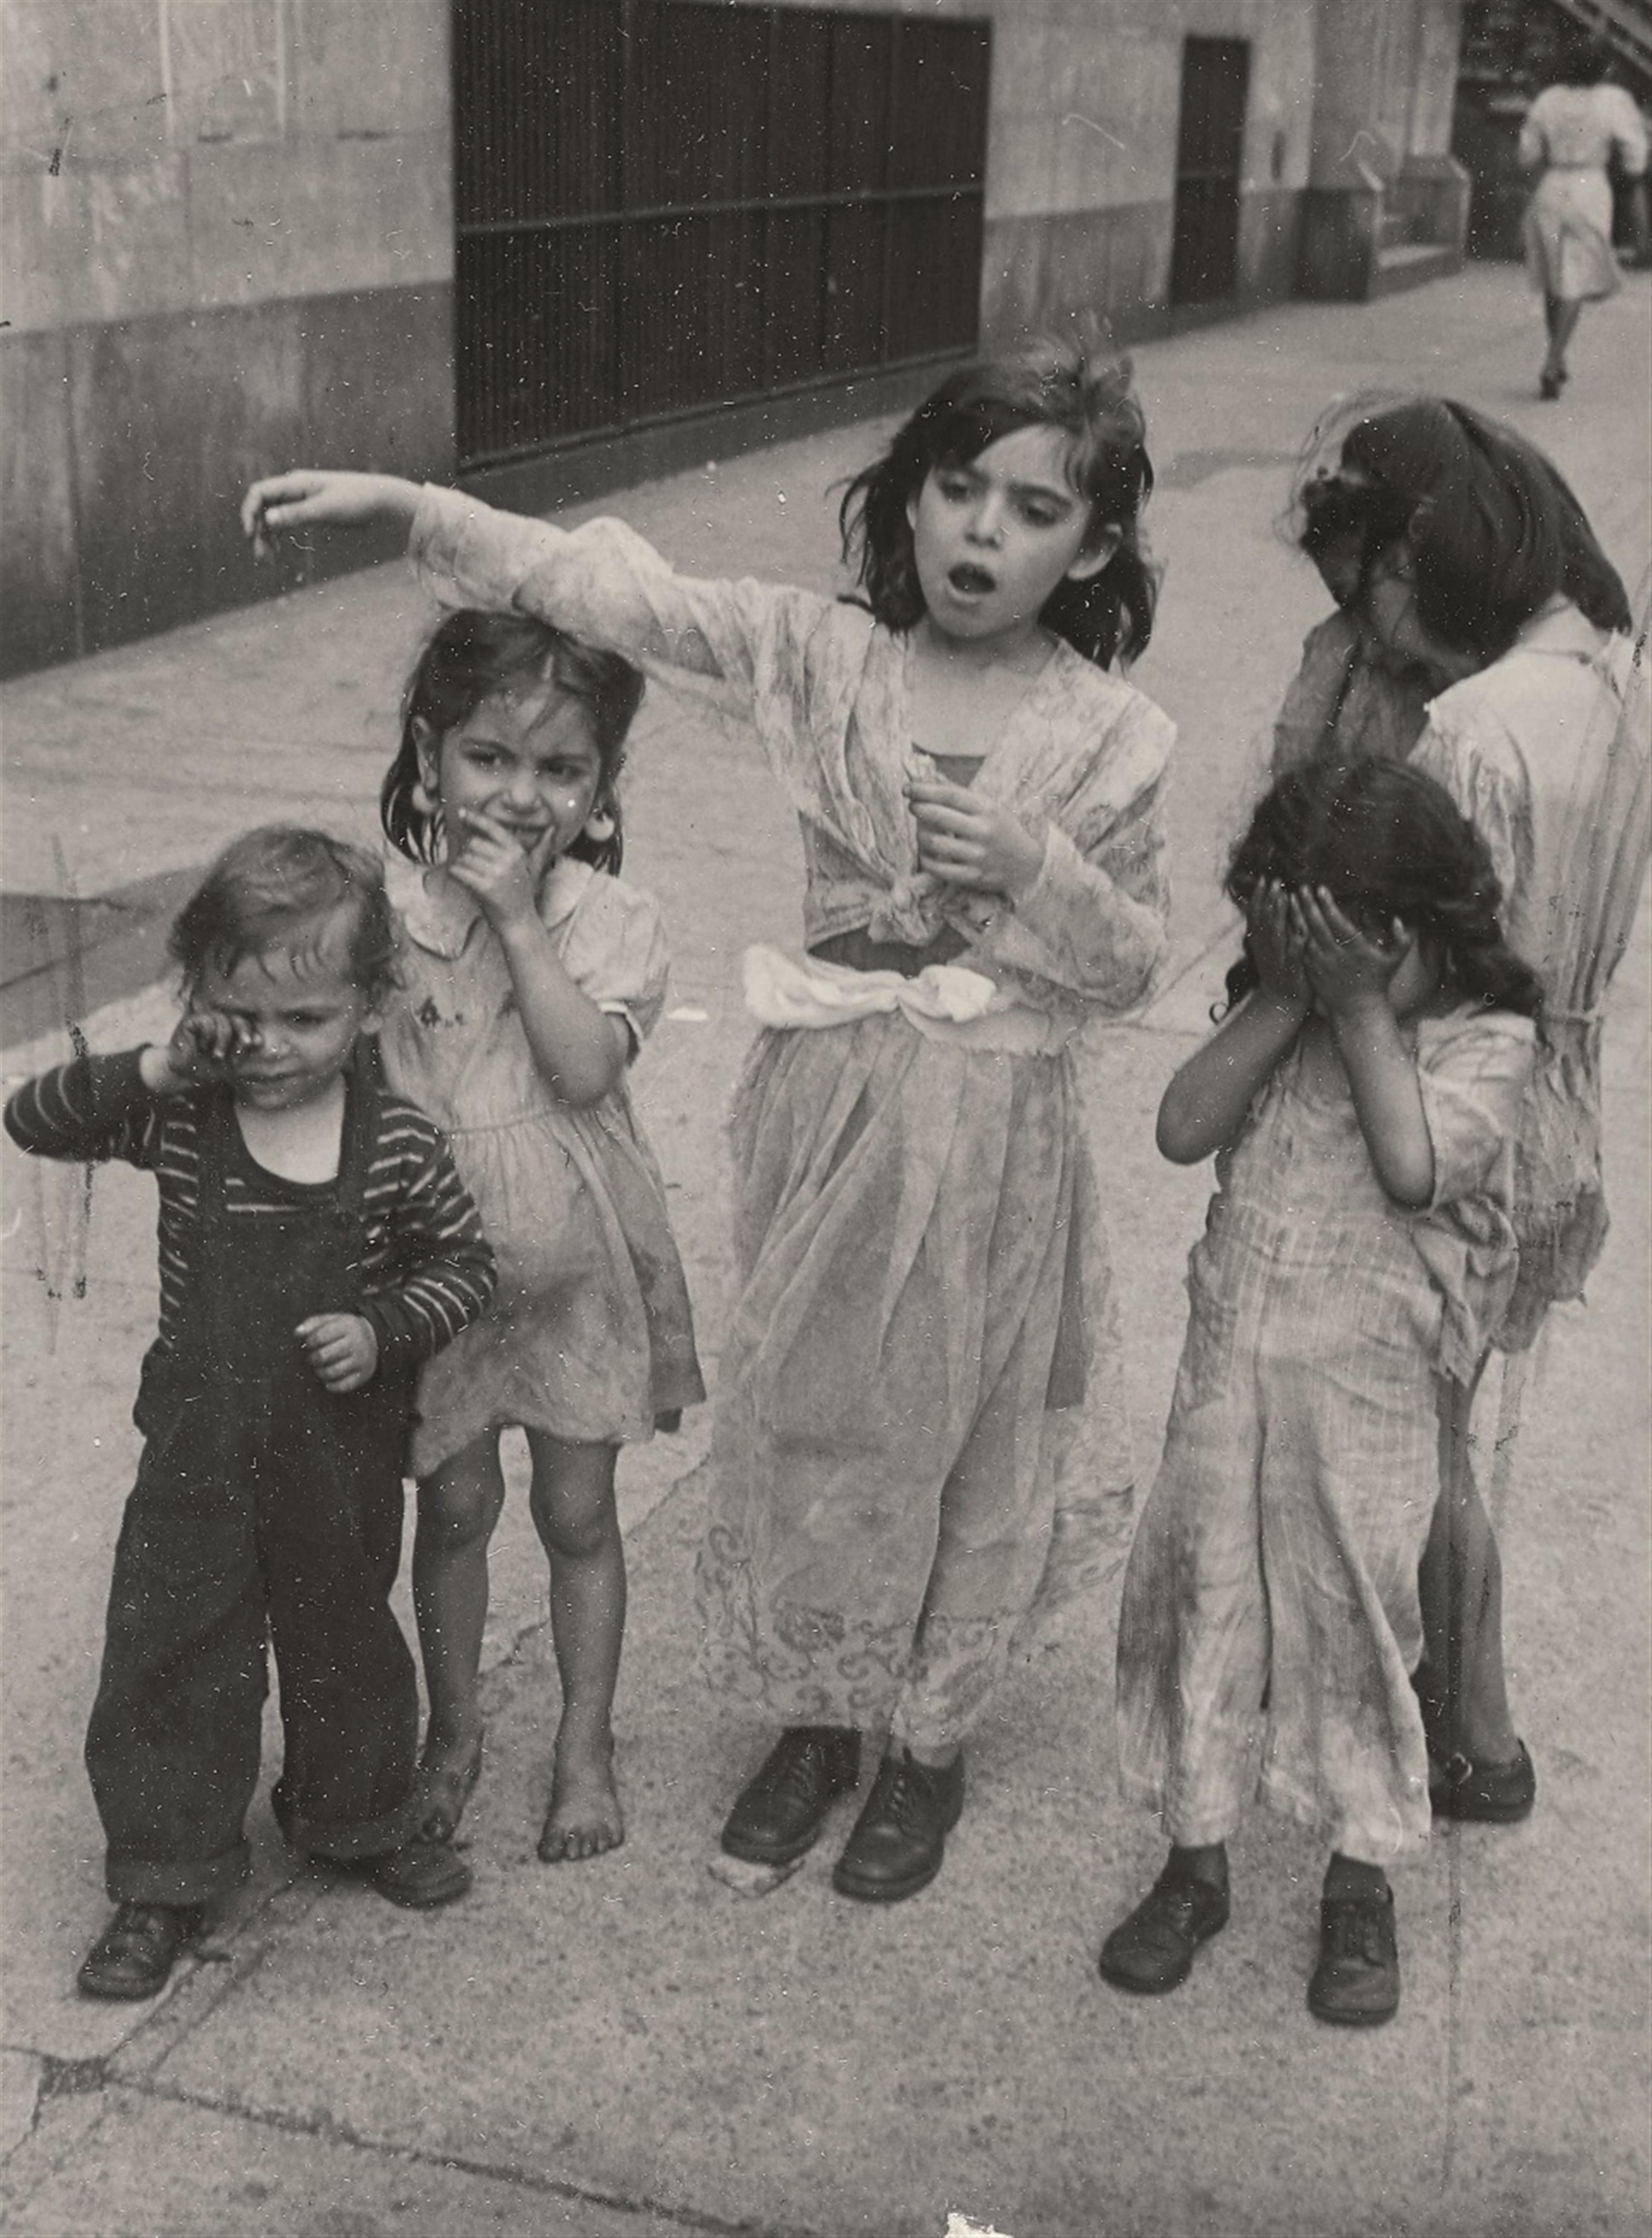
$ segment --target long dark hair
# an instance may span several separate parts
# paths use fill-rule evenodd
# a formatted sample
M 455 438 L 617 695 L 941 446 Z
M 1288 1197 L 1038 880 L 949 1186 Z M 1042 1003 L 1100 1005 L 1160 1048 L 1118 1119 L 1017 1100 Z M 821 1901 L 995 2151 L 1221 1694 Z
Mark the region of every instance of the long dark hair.
M 1259 884 L 1275 880 L 1289 890 L 1325 886 L 1345 914 L 1372 933 L 1383 934 L 1397 917 L 1439 954 L 1442 982 L 1467 1000 L 1530 1016 L 1541 1007 L 1541 985 L 1535 972 L 1508 946 L 1500 923 L 1501 889 L 1485 843 L 1438 783 L 1408 765 L 1372 758 L 1350 765 L 1314 763 L 1285 775 L 1263 798 L 1232 858 L 1225 883 L 1226 896 L 1244 912 Z M 1234 1003 L 1259 983 L 1247 939 L 1245 952 L 1226 976 L 1228 1001 Z
M 967 465 L 1002 436 L 1028 427 L 1054 426 L 1069 438 L 1067 469 L 1074 487 L 1090 507 L 1087 538 L 1116 527 L 1122 540 L 1107 566 L 1093 577 L 1064 579 L 1045 602 L 1039 621 L 1099 665 L 1140 655 L 1152 634 L 1157 578 L 1144 549 L 1138 518 L 1154 485 L 1142 415 L 1127 359 L 1112 354 L 1094 334 L 1039 340 L 1019 352 L 975 363 L 946 379 L 897 432 L 887 453 L 849 481 L 839 511 L 843 546 L 876 618 L 892 631 L 909 632 L 925 612 L 908 507 L 935 468 Z
M 1345 539 L 1357 541 L 1363 576 L 1402 539 L 1413 553 L 1412 586 L 1418 619 L 1434 638 L 1484 666 L 1508 650 L 1522 627 L 1559 593 L 1569 597 L 1597 628 L 1626 631 L 1631 623 L 1627 595 L 1569 486 L 1540 450 L 1510 429 L 1454 401 L 1425 397 L 1356 419 L 1343 437 L 1337 470 L 1303 477 L 1295 497 L 1299 543 L 1316 560 Z
M 612 835 L 599 840 L 582 832 L 566 851 L 605 871 L 618 873 L 624 856 L 618 780 L 624 763 L 624 742 L 644 693 L 642 673 L 618 654 L 591 647 L 532 617 L 462 608 L 446 616 L 430 638 L 403 692 L 400 748 L 380 789 L 380 821 L 387 836 L 398 851 L 417 862 L 437 860 L 443 833 L 439 807 L 422 805 L 418 728 L 425 725 L 439 740 L 469 718 L 484 699 L 500 692 L 551 682 L 586 707 L 602 764 L 597 808 L 612 822 Z

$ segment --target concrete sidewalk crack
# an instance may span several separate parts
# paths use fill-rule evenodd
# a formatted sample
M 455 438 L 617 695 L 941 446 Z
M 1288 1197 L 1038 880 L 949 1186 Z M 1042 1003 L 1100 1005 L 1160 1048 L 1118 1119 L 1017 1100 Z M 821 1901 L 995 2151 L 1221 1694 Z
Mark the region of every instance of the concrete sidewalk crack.
M 534 2195 L 649 2218 L 697 2238 L 820 2238 L 820 2233 L 799 2226 L 736 2220 L 557 2179 L 470 2155 L 422 2149 L 365 2135 L 348 2125 L 325 2116 L 301 2116 L 254 2108 L 233 2097 L 211 2096 L 152 2081 L 126 2081 L 109 2076 L 108 2084 L 137 2096 L 204 2113 L 230 2117 L 285 2135 L 309 2138 L 413 2166 L 449 2171 L 510 2186 Z M 99 2062 L 58 2063 L 90 2069 Z M 89 2082 L 78 2086 L 89 2089 L 100 2086 Z

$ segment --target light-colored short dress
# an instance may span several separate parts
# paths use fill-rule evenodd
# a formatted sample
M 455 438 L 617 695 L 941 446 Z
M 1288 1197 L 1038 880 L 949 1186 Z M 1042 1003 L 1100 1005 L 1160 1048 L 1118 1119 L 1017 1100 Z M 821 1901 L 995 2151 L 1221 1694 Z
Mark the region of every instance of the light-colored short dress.
M 598 1104 L 575 1109 L 555 1096 L 536 1065 L 519 1018 L 506 954 L 473 897 L 437 867 L 424 869 L 387 851 L 387 881 L 400 924 L 400 993 L 380 1037 L 389 1081 L 443 1128 L 498 1259 L 499 1283 L 491 1308 L 423 1371 L 413 1451 L 414 1473 L 425 1477 L 476 1439 L 509 1425 L 572 1440 L 608 1444 L 647 1440 L 657 1422 L 704 1397 L 686 1285 L 667 1213 L 664 1186 L 622 1078 Z M 657 906 L 645 892 L 566 857 L 542 882 L 539 907 L 572 979 L 601 1010 L 625 1020 L 638 1046 L 657 1021 L 665 998 L 669 956 Z
M 1082 1118 L 1075 1047 L 1087 1020 L 1125 1013 L 1147 995 L 1166 947 L 1160 799 L 1173 725 L 1138 690 L 1059 643 L 972 780 L 1044 837 L 1042 872 L 1014 907 L 966 896 L 920 872 L 905 783 L 934 771 L 911 743 L 908 642 L 858 606 L 783 586 L 682 578 L 624 523 L 598 520 L 569 533 L 427 489 L 410 543 L 444 600 L 532 612 L 746 719 L 799 813 L 805 864 L 804 941 L 810 949 L 846 932 L 922 950 L 950 929 L 963 943 L 955 963 L 913 979 L 763 953 L 747 969 L 748 995 L 762 1025 L 737 1088 L 731 1122 L 739 1294 L 721 1358 L 712 1439 L 709 1522 L 696 1577 L 708 1669 L 717 1684 L 783 1723 L 890 1724 L 897 1740 L 938 1749 L 962 1738 L 982 1711 L 1023 1621 L 1116 1562 L 1127 1527 L 1132 1477 L 1122 1399 L 1122 1333 Z
M 1607 166 L 1615 149 L 1626 175 L 1637 176 L 1648 167 L 1648 134 L 1639 110 L 1627 90 L 1610 85 L 1572 86 L 1556 84 L 1541 90 L 1528 110 L 1520 137 L 1519 159 L 1523 167 L 1545 166 L 1523 218 L 1526 266 L 1532 286 L 1547 297 L 1567 301 L 1599 300 L 1616 293 L 1622 283 L 1612 244 L 1613 197 Z
M 1599 631 L 1569 602 L 1558 599 L 1523 629 L 1507 655 L 1437 697 L 1411 762 L 1447 790 L 1486 842 L 1503 891 L 1503 926 L 1510 944 L 1538 972 L 1543 985 L 1538 1057 L 1519 1124 L 1514 1215 L 1521 1255 L 1519 1284 L 1493 1335 L 1502 1349 L 1529 1347 L 1550 1303 L 1579 1298 L 1602 1247 L 1609 1224 L 1601 1162 L 1601 1044 L 1609 984 L 1627 945 L 1652 848 L 1652 716 L 1644 671 L 1628 639 Z
M 1120 1770 L 1126 1794 L 1162 1813 L 1172 1842 L 1197 1847 L 1228 1838 L 1259 1775 L 1259 1795 L 1344 1854 L 1377 1864 L 1426 1838 L 1430 1820 L 1424 1737 L 1409 1675 L 1422 1654 L 1417 1573 L 1437 1490 L 1437 1378 L 1470 1375 L 1514 1279 L 1511 1145 L 1535 1040 L 1527 1019 L 1466 1008 L 1415 1023 L 1415 1052 L 1436 1167 L 1433 1199 L 1415 1213 L 1394 1205 L 1377 1178 L 1345 1078 L 1332 1091 L 1311 1083 L 1299 1041 L 1258 1096 L 1240 1136 L 1217 1161 L 1218 1189 L 1188 1268 L 1190 1316 L 1159 1476 L 1144 1506 L 1126 1576 L 1116 1653 Z

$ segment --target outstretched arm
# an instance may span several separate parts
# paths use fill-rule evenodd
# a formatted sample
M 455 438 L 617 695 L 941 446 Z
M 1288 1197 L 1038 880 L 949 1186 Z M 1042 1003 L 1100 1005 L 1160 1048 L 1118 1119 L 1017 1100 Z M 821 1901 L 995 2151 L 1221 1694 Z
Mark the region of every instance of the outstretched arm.
M 1190 1060 L 1176 1072 L 1161 1102 L 1155 1137 L 1161 1155 L 1177 1164 L 1196 1164 L 1234 1140 L 1257 1094 L 1295 1042 L 1309 1013 L 1311 992 L 1303 966 L 1301 937 L 1291 922 L 1288 897 L 1278 884 L 1264 883 L 1254 892 L 1247 914 L 1247 942 L 1259 974 L 1259 985 L 1230 1014 Z
M 405 532 L 411 529 L 420 494 L 420 485 L 392 475 L 332 470 L 299 469 L 260 480 L 248 490 L 241 506 L 241 524 L 259 557 L 267 556 L 274 541 L 287 532 L 317 526 L 362 527 L 380 521 L 394 521 Z
M 761 670 L 798 658 L 798 645 L 827 601 L 781 586 L 679 576 L 647 541 L 619 520 L 600 518 L 568 531 L 551 522 L 492 507 L 468 494 L 378 474 L 301 468 L 255 482 L 241 501 L 242 527 L 260 551 L 285 532 L 319 526 L 356 527 L 392 520 L 406 530 L 410 555 L 443 605 L 531 614 L 590 644 L 604 647 L 678 684 L 693 678 L 727 688 L 735 705 L 748 702 Z

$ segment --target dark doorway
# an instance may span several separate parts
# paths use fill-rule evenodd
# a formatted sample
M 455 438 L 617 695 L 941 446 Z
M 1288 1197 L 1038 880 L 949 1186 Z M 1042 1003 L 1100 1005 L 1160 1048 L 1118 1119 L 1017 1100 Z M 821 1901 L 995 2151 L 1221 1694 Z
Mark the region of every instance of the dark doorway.
M 1170 300 L 1173 305 L 1206 303 L 1236 293 L 1239 198 L 1251 49 L 1247 41 L 1190 37 L 1184 42 Z
M 669 420 L 735 400 L 819 386 L 848 374 L 967 353 L 977 339 L 990 34 L 985 23 L 685 0 L 453 0 L 458 448 L 462 466 L 492 463 Z

